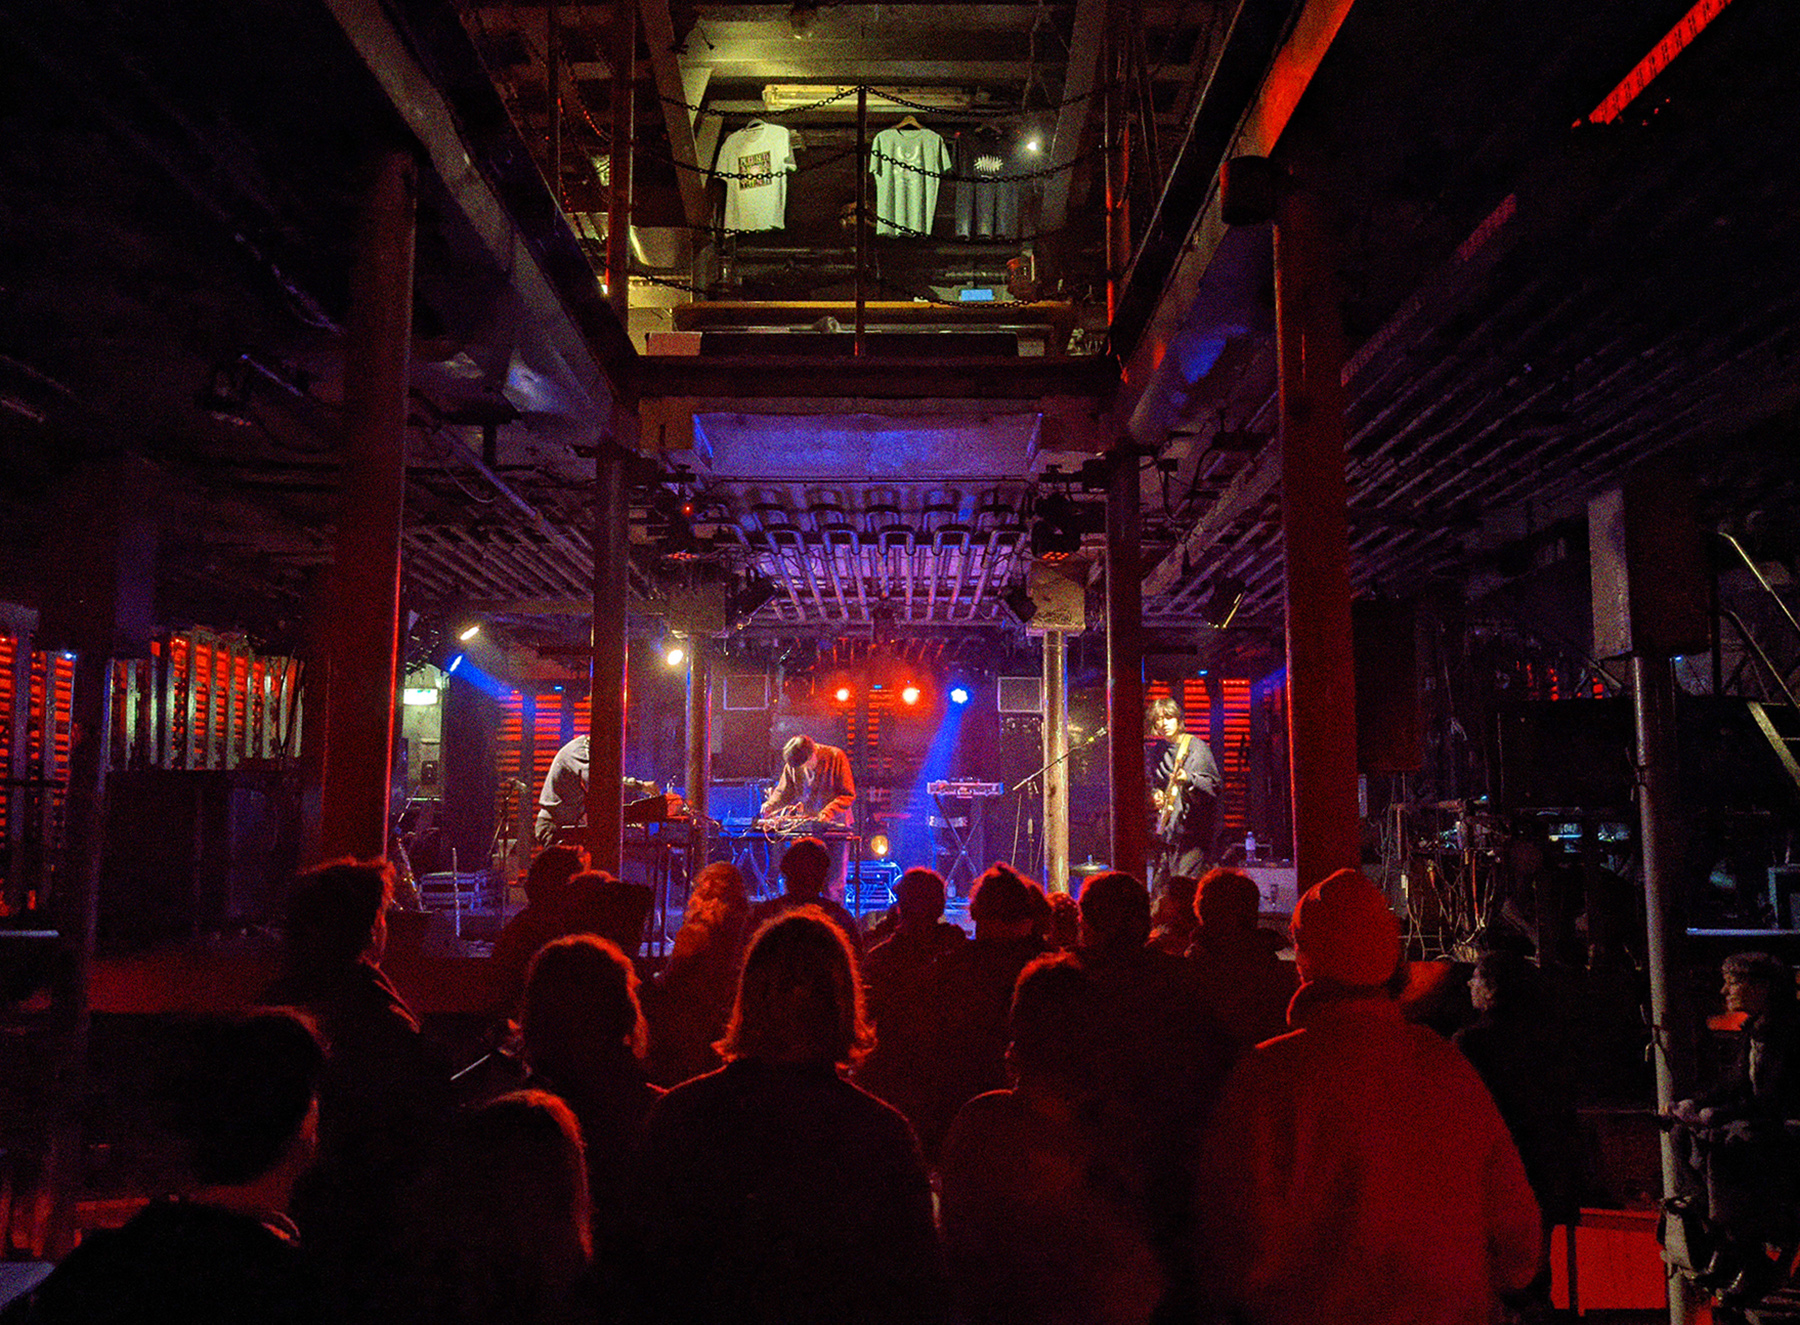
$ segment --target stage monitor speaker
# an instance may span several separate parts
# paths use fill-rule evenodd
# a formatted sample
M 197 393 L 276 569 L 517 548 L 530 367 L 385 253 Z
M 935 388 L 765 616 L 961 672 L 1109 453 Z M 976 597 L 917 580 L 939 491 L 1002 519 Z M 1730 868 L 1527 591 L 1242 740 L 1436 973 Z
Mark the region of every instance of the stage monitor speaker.
M 1026 714 L 1041 715 L 1044 710 L 1044 684 L 1042 678 L 1037 676 L 999 676 L 997 680 L 997 709 L 1001 714 Z
M 1633 472 L 1622 486 L 1600 494 L 1589 501 L 1589 536 L 1595 656 L 1604 659 L 1636 653 L 1673 656 L 1710 648 L 1712 625 L 1709 579 L 1691 477 L 1673 463 L 1652 463 Z
M 1494 712 L 1496 765 L 1494 797 L 1500 808 L 1609 809 L 1630 807 L 1634 781 L 1634 727 L 1629 703 L 1616 699 L 1583 699 L 1499 705 Z
M 1424 750 L 1415 612 L 1412 603 L 1381 601 L 1356 601 L 1352 606 L 1357 732 L 1358 771 L 1365 773 L 1415 772 L 1423 766 Z

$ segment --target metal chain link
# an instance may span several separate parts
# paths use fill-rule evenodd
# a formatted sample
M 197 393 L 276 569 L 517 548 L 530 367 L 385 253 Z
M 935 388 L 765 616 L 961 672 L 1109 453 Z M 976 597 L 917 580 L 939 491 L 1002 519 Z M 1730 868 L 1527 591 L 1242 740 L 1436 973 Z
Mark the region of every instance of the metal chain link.
M 948 111 L 944 106 L 935 106 L 908 100 L 871 85 L 859 85 L 839 89 L 831 95 L 814 102 L 779 110 L 765 110 L 757 113 L 756 118 L 775 120 L 816 110 L 865 91 L 890 104 L 928 113 L 952 113 L 964 116 L 969 111 Z M 996 110 L 991 118 L 998 119 L 1026 114 L 1045 113 L 1080 104 L 1112 90 L 1117 84 L 1109 82 L 1095 87 L 1087 92 L 1035 110 Z M 690 103 L 681 98 L 659 94 L 659 100 L 665 104 L 683 109 L 694 115 L 709 115 L 723 119 L 725 112 Z
M 1103 154 L 1107 147 L 1103 145 L 1086 153 L 1080 154 L 1063 164 L 1044 167 L 1037 170 L 1006 175 L 965 175 L 952 172 L 938 172 L 880 153 L 872 154 L 898 168 L 956 183 L 997 184 L 1030 181 L 1049 177 L 1075 168 L 1078 164 Z

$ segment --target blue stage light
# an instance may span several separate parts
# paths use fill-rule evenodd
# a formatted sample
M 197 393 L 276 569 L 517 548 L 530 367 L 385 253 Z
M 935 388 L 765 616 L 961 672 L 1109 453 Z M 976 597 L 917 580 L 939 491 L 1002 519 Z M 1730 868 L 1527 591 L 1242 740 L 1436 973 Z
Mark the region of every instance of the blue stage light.
M 458 652 L 450 661 L 446 669 L 446 674 L 450 674 L 455 672 L 460 667 L 464 660 L 464 655 Z
M 949 692 L 949 697 L 952 703 L 959 705 L 966 704 L 970 698 L 970 692 L 964 686 L 956 685 Z

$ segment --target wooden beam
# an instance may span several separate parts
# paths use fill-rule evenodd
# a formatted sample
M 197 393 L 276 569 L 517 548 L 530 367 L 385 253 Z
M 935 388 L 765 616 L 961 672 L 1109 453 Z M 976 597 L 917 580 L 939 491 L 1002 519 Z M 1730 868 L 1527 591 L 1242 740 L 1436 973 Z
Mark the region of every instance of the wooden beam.
M 666 126 L 686 223 L 701 228 L 710 222 L 710 208 L 694 131 L 695 117 L 684 106 L 697 104 L 710 72 L 699 70 L 698 90 L 690 86 L 691 80 L 682 67 L 669 0 L 641 0 L 640 17 L 652 67 L 654 80 Z
M 1045 179 L 1039 229 L 1044 232 L 1055 232 L 1065 224 L 1075 160 L 1079 154 L 1082 136 L 1097 98 L 1094 94 L 1109 0 L 1077 0 L 1061 107 L 1052 140 L 1049 165 L 1057 170 Z

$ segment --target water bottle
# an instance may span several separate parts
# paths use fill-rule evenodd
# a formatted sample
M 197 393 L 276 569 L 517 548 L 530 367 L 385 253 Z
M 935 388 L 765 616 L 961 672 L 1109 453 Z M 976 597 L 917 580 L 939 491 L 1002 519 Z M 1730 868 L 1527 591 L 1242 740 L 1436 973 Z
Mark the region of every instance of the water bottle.
M 1254 862 L 1257 858 L 1257 844 L 1255 835 L 1253 831 L 1247 831 L 1244 846 L 1244 857 L 1247 862 Z

